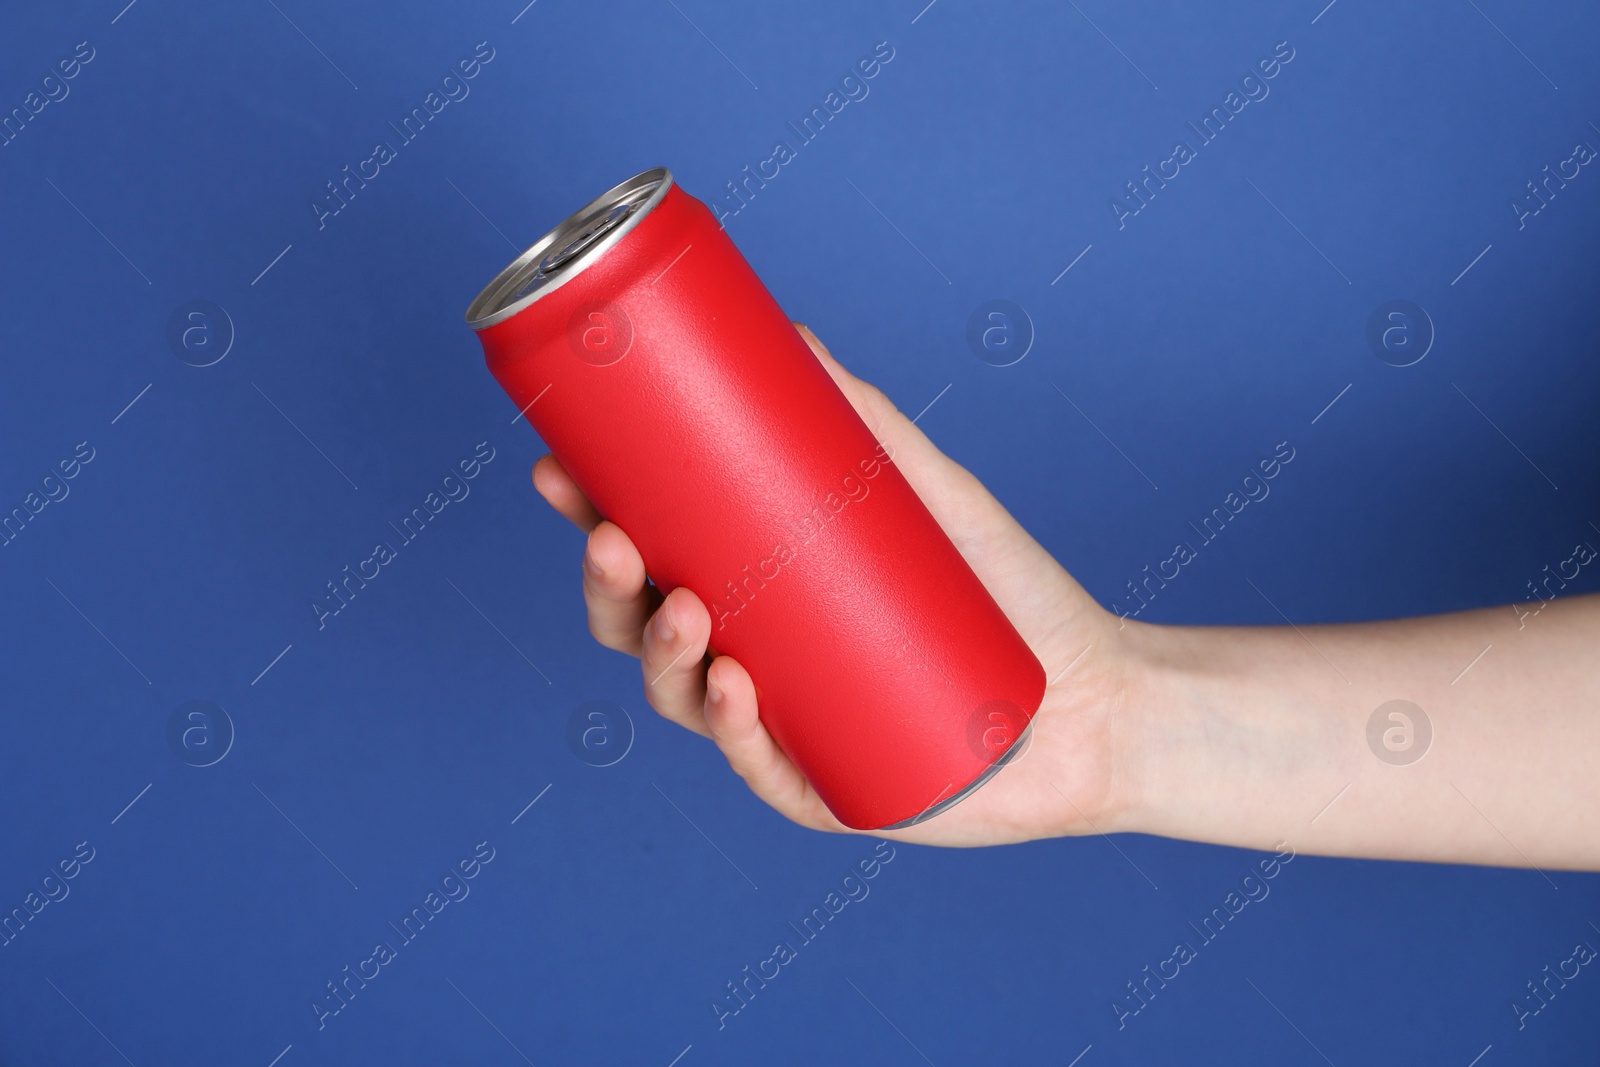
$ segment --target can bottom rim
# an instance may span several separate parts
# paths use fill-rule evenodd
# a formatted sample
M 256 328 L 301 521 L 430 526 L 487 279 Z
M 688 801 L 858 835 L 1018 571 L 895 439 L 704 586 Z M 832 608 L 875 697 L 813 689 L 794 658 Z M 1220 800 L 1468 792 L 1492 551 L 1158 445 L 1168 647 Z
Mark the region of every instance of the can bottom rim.
M 1031 735 L 1032 722 L 1030 721 L 1018 738 L 1007 750 L 976 778 L 954 794 L 937 802 L 921 813 L 910 818 L 878 829 L 883 830 L 895 830 L 908 828 L 934 818 L 968 797 L 979 789 L 1026 748 Z

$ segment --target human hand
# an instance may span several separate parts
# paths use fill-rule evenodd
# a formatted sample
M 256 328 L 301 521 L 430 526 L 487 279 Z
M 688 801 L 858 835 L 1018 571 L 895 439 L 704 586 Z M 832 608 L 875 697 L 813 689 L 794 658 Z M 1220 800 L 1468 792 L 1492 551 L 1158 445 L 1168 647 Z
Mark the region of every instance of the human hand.
M 1035 719 L 1029 747 L 972 796 L 924 824 L 878 835 L 928 845 L 977 846 L 1112 829 L 1129 803 L 1116 767 L 1129 686 L 1115 654 L 1120 628 L 969 472 L 948 458 L 877 389 L 847 372 L 806 327 L 797 324 L 800 333 L 1042 664 L 1050 683 Z M 598 513 L 553 455 L 545 455 L 533 467 L 534 486 L 557 511 L 590 535 L 583 563 L 583 587 L 591 632 L 604 646 L 640 658 L 647 701 L 665 718 L 712 739 L 755 794 L 789 819 L 813 829 L 857 833 L 839 822 L 761 724 L 753 681 L 739 663 L 725 654 L 705 663 L 711 625 L 709 610 L 690 589 L 679 587 L 665 597 L 647 581 L 644 562 L 625 532 Z

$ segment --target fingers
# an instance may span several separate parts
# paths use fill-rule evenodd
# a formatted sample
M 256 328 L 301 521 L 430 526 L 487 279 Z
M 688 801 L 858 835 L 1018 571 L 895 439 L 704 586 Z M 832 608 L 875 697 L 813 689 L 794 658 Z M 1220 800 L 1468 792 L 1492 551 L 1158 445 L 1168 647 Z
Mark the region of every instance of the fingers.
M 591 531 L 583 559 L 583 594 L 587 608 L 590 633 L 605 647 L 636 656 L 641 655 L 643 627 L 662 599 L 656 589 L 647 583 L 643 560 L 632 542 L 620 528 L 602 520 Z
M 535 488 L 551 505 L 554 509 L 585 532 L 590 532 L 602 521 L 602 517 L 554 456 L 548 453 L 537 461 L 532 470 L 532 477 Z
M 852 833 L 831 814 L 801 773 L 785 755 L 760 722 L 756 690 L 746 670 L 729 656 L 716 657 L 706 674 L 706 692 L 703 721 L 733 770 L 743 778 L 755 795 L 793 822 L 815 829 Z
M 680 587 L 664 598 L 647 582 L 642 559 L 627 535 L 611 522 L 601 521 L 591 532 L 583 561 L 583 586 L 591 634 L 604 646 L 640 658 L 647 701 L 664 717 L 702 735 L 707 735 L 702 709 L 705 697 L 704 658 L 711 627 L 710 613 L 690 590 Z
M 711 628 L 710 614 L 695 594 L 686 588 L 680 587 L 668 594 L 643 630 L 641 663 L 647 701 L 664 717 L 702 735 L 708 734 L 703 712 L 706 691 L 704 659 Z

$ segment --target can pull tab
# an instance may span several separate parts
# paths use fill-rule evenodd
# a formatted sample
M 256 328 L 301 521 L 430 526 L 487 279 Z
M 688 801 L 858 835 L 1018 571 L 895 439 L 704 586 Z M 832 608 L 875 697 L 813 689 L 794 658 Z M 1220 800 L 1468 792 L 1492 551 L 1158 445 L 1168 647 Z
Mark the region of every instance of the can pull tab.
M 482 290 L 467 309 L 466 320 L 474 330 L 482 330 L 508 318 L 581 273 L 620 240 L 664 199 L 673 184 L 670 172 L 662 167 L 639 173 L 580 208 L 519 255 Z
M 604 215 L 590 223 L 563 248 L 544 257 L 539 263 L 539 273 L 546 275 L 554 273 L 607 234 L 625 219 L 636 205 L 632 203 L 620 203 L 615 205 Z

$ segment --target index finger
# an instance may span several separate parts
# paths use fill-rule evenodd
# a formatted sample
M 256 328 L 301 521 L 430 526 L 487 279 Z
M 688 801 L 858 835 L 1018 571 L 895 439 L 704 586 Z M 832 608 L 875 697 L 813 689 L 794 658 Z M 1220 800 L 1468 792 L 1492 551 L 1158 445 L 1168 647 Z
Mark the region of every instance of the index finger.
M 535 463 L 532 472 L 532 480 L 536 489 L 554 509 L 587 534 L 604 519 L 553 454 L 546 454 Z

